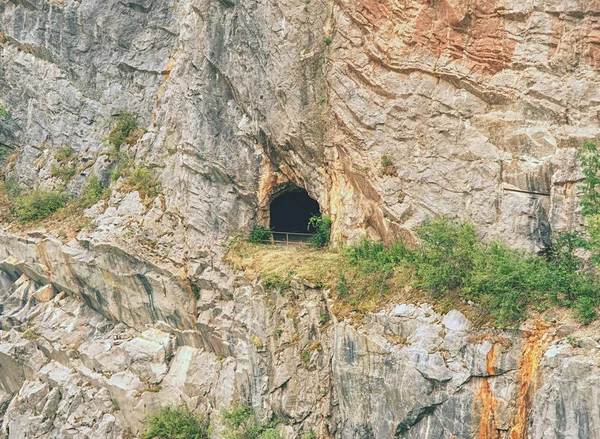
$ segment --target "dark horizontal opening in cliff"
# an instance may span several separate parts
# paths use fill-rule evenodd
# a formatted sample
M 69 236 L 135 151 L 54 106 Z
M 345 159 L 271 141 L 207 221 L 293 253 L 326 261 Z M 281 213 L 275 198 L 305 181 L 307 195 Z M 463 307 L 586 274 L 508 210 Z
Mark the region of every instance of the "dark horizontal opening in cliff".
M 309 219 L 313 216 L 320 214 L 320 208 L 318 202 L 310 197 L 305 189 L 297 188 L 290 191 L 287 191 L 273 199 L 270 205 L 270 226 L 273 231 L 278 232 L 309 233 L 308 228 Z

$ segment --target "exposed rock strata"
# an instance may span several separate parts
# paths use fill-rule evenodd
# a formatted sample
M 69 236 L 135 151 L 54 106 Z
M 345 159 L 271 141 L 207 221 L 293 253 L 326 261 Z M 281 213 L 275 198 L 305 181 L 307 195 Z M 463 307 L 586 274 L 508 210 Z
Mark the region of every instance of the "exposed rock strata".
M 91 309 L 106 300 L 90 301 L 85 293 L 99 275 L 89 276 L 90 284 L 80 282 L 80 290 L 71 290 L 82 268 L 100 262 L 103 246 L 90 246 L 91 257 L 69 260 L 68 270 L 48 270 L 74 251 L 71 244 L 62 246 L 42 238 L 32 238 L 20 248 L 43 249 L 56 244 L 55 251 L 26 256 L 13 254 L 3 261 L 0 326 L 0 399 L 3 433 L 7 438 L 56 437 L 122 438 L 140 431 L 145 414 L 167 402 L 183 402 L 218 419 L 218 409 L 238 399 L 251 403 L 260 414 L 280 418 L 284 436 L 290 438 L 311 430 L 320 438 L 388 438 L 546 438 L 550 422 L 559 437 L 575 437 L 584 430 L 589 438 L 597 438 L 596 393 L 581 391 L 598 380 L 594 364 L 599 342 L 576 332 L 576 326 L 547 322 L 513 331 L 477 329 L 457 310 L 441 316 L 428 306 L 402 305 L 365 317 L 359 324 L 336 320 L 331 313 L 329 294 L 297 279 L 287 291 L 268 290 L 237 277 L 229 288 L 203 289 L 195 307 L 197 319 L 190 328 L 184 318 L 175 323 L 164 313 L 138 312 L 126 324 L 107 312 L 111 307 L 100 306 L 106 317 Z M 112 276 L 123 276 L 123 286 L 141 261 L 132 260 L 113 266 Z M 128 287 L 126 300 L 149 307 L 149 289 Z M 162 283 L 177 284 L 177 274 L 164 273 Z M 46 266 L 41 267 L 39 255 L 45 255 Z M 191 316 L 182 303 L 179 312 Z
M 299 280 L 284 295 L 248 283 L 221 264 L 218 243 L 237 233 L 246 234 L 256 222 L 267 223 L 269 201 L 292 184 L 304 187 L 333 218 L 334 238 L 410 236 L 410 229 L 430 214 L 459 215 L 476 223 L 481 234 L 535 251 L 544 245 L 550 232 L 579 226 L 577 146 L 599 135 L 600 4 L 596 1 L 404 1 L 389 0 L 281 1 L 196 0 L 182 1 L 0 0 L 0 104 L 9 114 L 0 113 L 0 164 L 25 188 L 62 186 L 51 174 L 56 148 L 70 144 L 77 156 L 77 174 L 66 189 L 75 196 L 92 173 L 108 183 L 113 166 L 105 139 L 118 113 L 133 112 L 146 133 L 127 150 L 137 165 L 152 168 L 160 177 L 164 193 L 146 206 L 137 193 L 117 193 L 85 212 L 93 226 L 67 245 L 41 231 L 18 237 L 4 232 L 0 237 L 0 408 L 3 437 L 122 438 L 141 429 L 144 415 L 161 404 L 180 400 L 216 418 L 216 409 L 238 398 L 249 401 L 261 415 L 277 415 L 287 438 L 312 430 L 320 438 L 599 438 L 597 340 L 587 332 L 544 322 L 513 332 L 474 330 L 459 312 L 441 316 L 427 306 L 399 306 L 366 317 L 361 324 L 330 319 L 328 294 Z
M 58 185 L 49 175 L 52 150 L 63 144 L 71 144 L 78 154 L 80 175 L 67 186 L 76 193 L 91 172 L 105 174 L 110 168 L 102 141 L 113 123 L 110 116 L 126 110 L 135 113 L 146 133 L 132 151 L 138 162 L 160 169 L 167 211 L 186 225 L 186 238 L 208 243 L 249 229 L 257 221 L 268 221 L 268 201 L 291 183 L 304 187 L 334 219 L 334 235 L 353 239 L 365 233 L 389 239 L 405 233 L 428 214 L 463 215 L 481 226 L 482 233 L 531 250 L 543 246 L 549 231 L 573 227 L 579 221 L 576 206 L 578 171 L 573 169 L 574 149 L 599 134 L 598 2 L 530 1 L 449 2 L 352 0 L 299 2 L 279 1 L 251 2 L 194 0 L 183 2 L 53 2 L 38 0 L 31 2 L 2 2 L 0 24 L 0 103 L 8 108 L 12 117 L 2 120 L 1 143 L 20 152 L 13 171 L 24 185 Z M 393 168 L 381 168 L 382 156 L 392 161 Z M 550 196 L 522 194 L 509 189 L 539 192 Z

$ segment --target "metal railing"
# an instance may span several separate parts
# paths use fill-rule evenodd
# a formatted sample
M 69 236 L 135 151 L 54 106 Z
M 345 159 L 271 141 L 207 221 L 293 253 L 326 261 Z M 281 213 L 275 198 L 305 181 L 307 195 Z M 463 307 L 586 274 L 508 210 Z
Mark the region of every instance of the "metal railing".
M 291 232 L 287 232 L 271 231 L 271 242 L 275 244 L 283 244 L 287 245 L 294 244 L 308 244 L 310 239 L 315 234 L 305 233 Z

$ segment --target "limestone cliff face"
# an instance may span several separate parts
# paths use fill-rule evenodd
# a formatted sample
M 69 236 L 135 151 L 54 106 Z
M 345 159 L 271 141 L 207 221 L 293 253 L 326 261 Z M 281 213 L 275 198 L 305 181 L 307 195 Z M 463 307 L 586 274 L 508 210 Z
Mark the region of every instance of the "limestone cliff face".
M 60 187 L 61 181 L 52 175 L 53 153 L 62 145 L 71 145 L 77 156 L 76 174 L 66 189 L 76 195 L 91 174 L 107 182 L 113 166 L 105 138 L 119 113 L 134 113 L 145 133 L 128 149 L 137 165 L 153 169 L 160 177 L 164 193 L 146 205 L 137 192 L 113 194 L 86 212 L 93 226 L 65 244 L 46 230 L 18 236 L 4 229 L 0 237 L 0 417 L 2 438 L 126 438 L 139 433 L 146 413 L 165 403 L 180 401 L 212 415 L 233 400 L 248 400 L 261 415 L 277 415 L 286 439 L 311 431 L 319 438 L 600 438 L 598 347 L 593 328 L 582 329 L 558 316 L 508 332 L 476 329 L 456 310 L 441 316 L 428 306 L 394 304 L 357 324 L 332 317 L 329 293 L 297 279 L 284 295 L 249 282 L 222 263 L 219 244 L 235 234 L 245 234 L 257 223 L 268 223 L 270 200 L 292 184 L 305 188 L 332 217 L 334 238 L 356 239 L 364 235 L 389 240 L 405 235 L 428 215 L 445 214 L 471 219 L 483 237 L 503 239 L 513 246 L 536 250 L 543 246 L 549 232 L 579 226 L 576 147 L 600 134 L 600 4 L 597 0 L 463 1 L 338 0 L 334 1 L 159 0 L 0 0 L 0 165 L 24 187 Z
M 87 2 L 39 0 L 1 3 L 0 101 L 12 114 L 0 127 L 0 145 L 20 152 L 13 171 L 25 185 L 34 186 L 47 177 L 51 148 L 67 143 L 79 152 L 81 175 L 68 186 L 75 193 L 90 172 L 103 172 L 109 167 L 102 142 L 112 123 L 110 116 L 125 111 L 135 114 L 147 132 L 134 148 L 137 161 L 160 168 L 167 211 L 179 218 L 193 238 L 210 242 L 247 230 L 257 221 L 267 221 L 270 199 L 289 182 L 305 188 L 333 218 L 335 235 L 352 239 L 365 233 L 389 239 L 404 233 L 429 214 L 464 215 L 481 226 L 482 233 L 531 249 L 540 248 L 551 229 L 569 228 L 578 222 L 575 182 L 580 178 L 572 153 L 584 140 L 598 136 L 599 7 L 597 1 L 563 1 L 409 2 L 360 0 L 296 2 L 180 1 Z M 530 196 L 507 188 L 550 194 Z

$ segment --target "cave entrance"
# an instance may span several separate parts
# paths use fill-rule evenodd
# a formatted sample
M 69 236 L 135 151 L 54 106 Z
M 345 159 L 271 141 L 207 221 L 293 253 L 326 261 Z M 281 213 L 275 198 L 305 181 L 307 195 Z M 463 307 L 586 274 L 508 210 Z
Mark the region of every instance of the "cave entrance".
M 283 193 L 272 200 L 270 206 L 270 226 L 273 232 L 273 239 L 276 241 L 286 241 L 303 242 L 308 240 L 313 231 L 308 229 L 308 224 L 311 217 L 320 214 L 320 208 L 318 202 L 309 196 L 306 190 L 297 187 Z

